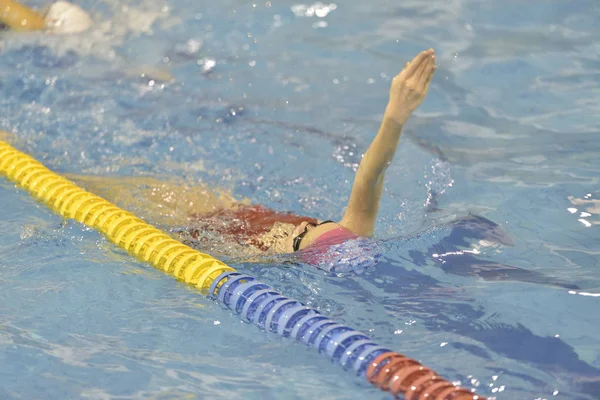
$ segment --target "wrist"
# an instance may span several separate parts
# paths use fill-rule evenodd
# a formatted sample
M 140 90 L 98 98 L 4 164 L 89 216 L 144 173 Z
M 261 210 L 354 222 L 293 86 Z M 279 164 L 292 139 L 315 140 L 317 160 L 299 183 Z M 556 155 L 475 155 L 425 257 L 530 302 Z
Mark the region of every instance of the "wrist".
M 404 125 L 403 121 L 407 120 L 400 116 L 396 117 L 386 112 L 382 120 L 381 129 L 386 130 L 384 131 L 400 134 Z
M 404 125 L 410 117 L 411 113 L 405 106 L 390 101 L 387 106 L 384 115 L 384 119 L 390 119 L 394 121 L 400 125 Z

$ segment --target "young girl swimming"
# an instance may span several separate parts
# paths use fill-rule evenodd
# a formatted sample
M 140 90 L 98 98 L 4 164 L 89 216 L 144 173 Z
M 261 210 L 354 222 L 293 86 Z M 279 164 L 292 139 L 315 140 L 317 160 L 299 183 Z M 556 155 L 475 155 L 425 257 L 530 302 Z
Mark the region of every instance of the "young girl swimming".
M 272 243 L 276 251 L 289 253 L 309 249 L 316 246 L 337 244 L 354 238 L 372 236 L 383 189 L 385 171 L 391 163 L 396 151 L 403 127 L 413 112 L 421 103 L 427 94 L 431 80 L 436 68 L 433 48 L 420 53 L 393 79 L 388 102 L 380 129 L 364 155 L 357 171 L 351 193 L 344 216 L 340 221 L 321 221 L 317 223 L 311 220 L 304 221 L 297 225 L 289 235 Z
M 280 240 L 276 248 L 283 252 L 291 252 L 310 249 L 316 246 L 337 244 L 354 238 L 372 236 L 383 189 L 385 171 L 391 163 L 396 151 L 403 127 L 413 112 L 421 103 L 427 94 L 431 80 L 436 69 L 434 50 L 430 49 L 422 52 L 406 65 L 404 69 L 393 79 L 390 91 L 390 95 L 381 126 L 376 136 L 364 155 L 357 171 L 352 190 L 343 219 L 337 222 L 325 221 L 316 224 L 311 221 L 305 221 L 296 226 L 291 235 Z
M 421 104 L 427 93 L 436 68 L 434 51 L 430 49 L 419 53 L 392 81 L 388 102 L 380 129 L 363 157 L 356 174 L 351 194 L 343 218 L 338 221 L 319 221 L 315 219 L 277 211 L 243 201 L 238 201 L 228 194 L 217 194 L 209 189 L 184 187 L 158 181 L 133 178 L 115 184 L 100 178 L 70 177 L 87 189 L 125 206 L 132 201 L 138 202 L 145 197 L 151 200 L 138 207 L 150 213 L 153 206 L 159 208 L 155 214 L 166 216 L 165 224 L 185 226 L 179 233 L 184 241 L 205 251 L 230 256 L 245 256 L 262 254 L 301 253 L 303 261 L 318 264 L 324 260 L 318 256 L 332 247 L 354 239 L 372 236 L 382 194 L 385 173 L 393 158 L 404 126 L 415 109 Z M 187 221 L 173 220 L 177 215 L 185 214 Z M 145 188 L 132 195 L 132 185 Z M 162 223 L 153 217 L 154 223 Z

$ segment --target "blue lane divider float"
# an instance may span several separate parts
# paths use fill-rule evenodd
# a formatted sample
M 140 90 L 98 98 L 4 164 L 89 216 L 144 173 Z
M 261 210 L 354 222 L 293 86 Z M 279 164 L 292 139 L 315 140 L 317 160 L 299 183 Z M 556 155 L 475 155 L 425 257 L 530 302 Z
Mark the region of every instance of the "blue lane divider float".
M 209 289 L 209 294 L 220 303 L 237 313 L 245 320 L 258 326 L 262 329 L 275 333 L 283 337 L 290 337 L 302 343 L 313 347 L 336 363 L 347 369 L 353 369 L 357 375 L 364 375 L 370 362 L 379 355 L 391 350 L 372 341 L 363 333 L 336 322 L 321 314 L 318 310 L 304 305 L 298 301 L 288 298 L 273 290 L 268 285 L 257 280 L 253 277 L 236 272 L 225 272 L 218 276 L 213 282 Z M 218 286 L 223 280 L 227 280 L 219 288 Z
M 363 333 L 330 319 L 315 309 L 304 305 L 298 301 L 284 296 L 256 278 L 233 271 L 226 271 L 217 276 L 210 286 L 208 295 L 237 314 L 243 319 L 267 331 L 275 333 L 283 337 L 290 337 L 304 344 L 315 348 L 334 363 L 363 377 L 382 390 L 390 392 L 397 398 L 400 394 L 404 394 L 406 400 L 485 400 L 485 398 L 468 389 L 457 386 L 441 377 L 432 370 L 422 365 L 417 361 L 377 344 Z

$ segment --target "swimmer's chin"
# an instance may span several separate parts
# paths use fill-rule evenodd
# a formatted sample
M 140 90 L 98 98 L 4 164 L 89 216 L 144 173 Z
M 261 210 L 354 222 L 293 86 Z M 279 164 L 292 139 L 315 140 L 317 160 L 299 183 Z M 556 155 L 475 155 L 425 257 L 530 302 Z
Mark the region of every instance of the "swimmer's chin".
M 289 223 L 275 222 L 271 229 L 253 241 L 247 243 L 258 248 L 266 255 L 285 254 L 290 252 L 288 248 L 289 239 L 295 229 L 295 225 Z
M 284 238 L 276 240 L 266 240 L 264 241 L 259 238 L 259 239 L 250 240 L 246 242 L 247 246 L 256 250 L 256 253 L 266 255 L 274 255 L 287 254 L 291 252 L 287 248 L 287 238 Z

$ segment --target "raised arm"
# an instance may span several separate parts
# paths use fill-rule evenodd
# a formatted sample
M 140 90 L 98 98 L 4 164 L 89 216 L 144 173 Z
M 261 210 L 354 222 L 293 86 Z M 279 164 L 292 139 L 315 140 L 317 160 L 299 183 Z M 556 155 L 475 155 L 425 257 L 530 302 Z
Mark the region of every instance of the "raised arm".
M 357 171 L 351 194 L 345 214 L 339 224 L 362 236 L 372 236 L 383 188 L 384 174 L 394 157 L 403 126 L 416 108 L 420 105 L 427 93 L 431 79 L 436 69 L 434 51 L 430 49 L 422 52 L 406 65 L 404 69 L 393 79 L 390 92 L 390 97 L 381 126 L 376 136 L 364 155 Z

